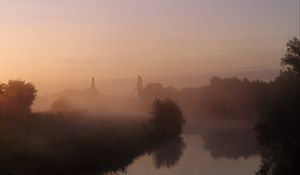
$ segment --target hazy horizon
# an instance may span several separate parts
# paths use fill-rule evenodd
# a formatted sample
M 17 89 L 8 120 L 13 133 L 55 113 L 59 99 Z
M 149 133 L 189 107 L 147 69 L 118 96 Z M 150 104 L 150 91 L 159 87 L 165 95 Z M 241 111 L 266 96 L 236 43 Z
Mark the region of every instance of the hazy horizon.
M 198 87 L 208 85 L 211 78 L 215 76 L 226 78 L 236 77 L 239 78 L 247 78 L 250 80 L 260 80 L 268 82 L 272 80 L 279 75 L 279 69 L 277 70 L 255 71 L 248 71 L 220 73 L 187 74 L 167 76 L 153 77 L 149 77 L 141 75 L 144 81 L 144 85 L 147 85 L 149 83 L 161 83 L 164 87 L 171 86 L 178 89 L 192 87 Z M 95 83 L 96 87 L 101 94 L 111 96 L 135 96 L 134 91 L 136 87 L 137 75 L 130 78 L 114 78 L 100 79 L 96 76 L 92 76 L 95 78 Z M 38 96 L 50 95 L 56 93 L 60 92 L 67 89 L 75 89 L 82 90 L 90 88 L 91 84 L 91 77 L 88 77 L 84 80 L 70 79 L 66 81 L 52 81 L 54 82 L 41 81 L 33 82 L 38 90 Z
M 45 0 L 45 1 L 30 0 L 24 1 L 13 0 L 0 2 L 0 63 L 2 67 L 0 78 L 4 82 L 9 79 L 22 79 L 39 84 L 44 83 L 79 81 L 89 81 L 90 77 L 95 77 L 99 80 L 112 79 L 133 79 L 139 74 L 148 77 L 169 77 L 182 75 L 214 74 L 219 75 L 225 73 L 270 70 L 280 70 L 279 61 L 285 51 L 285 44 L 291 38 L 298 35 L 298 0 L 292 0 L 288 1 L 274 0 L 261 1 L 257 0 L 244 2 L 233 0 L 221 1 L 197 0 L 183 1 L 179 0 L 156 2 L 142 0 L 110 1 L 106 0 L 98 1 Z

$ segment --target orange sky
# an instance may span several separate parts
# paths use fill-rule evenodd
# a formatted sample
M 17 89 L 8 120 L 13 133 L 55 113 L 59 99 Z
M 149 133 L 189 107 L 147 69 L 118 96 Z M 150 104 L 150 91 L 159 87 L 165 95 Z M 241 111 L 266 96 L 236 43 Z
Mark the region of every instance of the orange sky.
M 75 0 L 11 0 L 0 2 L 0 58 L 1 72 L 0 77 L 2 81 L 19 78 L 35 82 L 54 82 L 72 79 L 80 80 L 88 80 L 92 75 L 99 79 L 112 78 L 122 78 L 135 77 L 138 73 L 149 77 L 164 75 L 164 76 L 210 72 L 223 72 L 234 71 L 279 69 L 279 60 L 285 50 L 286 41 L 297 34 L 298 18 L 297 0 L 284 1 L 280 0 L 266 0 L 262 2 L 258 0 L 248 1 L 228 0 L 224 1 L 198 0 L 168 0 L 162 1 L 128 0 L 117 1 L 103 0 L 89 0 L 85 1 Z

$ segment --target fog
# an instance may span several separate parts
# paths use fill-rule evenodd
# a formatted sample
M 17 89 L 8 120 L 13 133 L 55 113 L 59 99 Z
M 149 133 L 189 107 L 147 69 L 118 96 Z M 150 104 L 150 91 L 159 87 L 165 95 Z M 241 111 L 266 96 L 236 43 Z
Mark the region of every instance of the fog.
M 220 89 L 209 96 L 201 95 L 206 87 L 214 88 L 212 84 L 213 74 L 185 75 L 180 75 L 156 77 L 143 77 L 141 96 L 138 96 L 138 81 L 136 77 L 129 79 L 102 79 L 90 78 L 89 80 L 80 82 L 48 83 L 37 84 L 38 93 L 36 98 L 32 107 L 33 112 L 53 112 L 57 113 L 62 112 L 84 112 L 102 117 L 116 117 L 127 118 L 129 117 L 150 118 L 148 113 L 151 109 L 152 102 L 157 98 L 169 98 L 175 100 L 183 110 L 185 116 L 188 120 L 188 126 L 191 126 L 189 121 L 196 118 L 197 122 L 209 119 L 218 126 L 221 123 L 231 123 L 235 120 L 249 122 L 249 120 L 253 122 L 257 111 L 256 107 L 252 107 L 248 103 L 242 104 L 250 99 L 236 99 L 236 93 L 239 93 L 242 98 L 247 98 L 253 92 L 251 82 L 259 81 L 270 82 L 280 73 L 275 70 L 273 71 L 247 71 L 226 73 L 219 75 L 221 84 L 215 86 Z M 232 80 L 227 78 L 229 82 L 227 90 L 223 88 L 222 81 L 227 82 L 226 77 L 232 77 Z M 228 98 L 224 101 L 220 98 L 220 94 L 227 94 Z M 227 106 L 232 103 L 233 107 L 225 107 L 228 112 L 222 111 L 223 106 Z M 221 117 L 215 112 L 220 110 Z M 234 88 L 235 92 L 229 96 Z M 220 117 L 220 120 L 215 120 L 216 117 Z M 216 102 L 211 101 L 216 97 Z M 247 82 L 243 82 L 245 78 L 247 78 Z M 255 99 L 254 101 L 249 103 L 256 103 Z M 230 118 L 230 122 L 225 121 Z M 241 85 L 235 85 L 236 82 Z
M 252 0 L 246 1 L 230 0 L 222 1 L 200 0 L 165 0 L 161 1 L 137 0 L 42 0 L 14 0 L 0 1 L 0 174 L 11 175 L 111 175 L 128 174 L 132 175 L 149 174 L 163 175 L 172 174 L 200 174 L 209 175 L 214 174 L 272 175 L 299 174 L 299 157 L 294 155 L 300 151 L 300 109 L 300 28 L 299 14 L 300 0 Z
M 136 97 L 136 92 L 133 91 L 131 95 L 130 94 L 126 96 L 124 95 L 116 96 L 118 95 L 107 95 L 101 92 L 96 85 L 87 88 L 79 89 L 80 88 L 65 89 L 52 94 L 41 96 L 37 96 L 31 109 L 35 112 L 75 112 L 86 112 L 95 115 L 101 114 L 101 116 L 111 117 L 113 116 L 134 117 L 137 115 L 145 115 L 139 107 L 138 101 Z M 135 87 L 132 86 L 134 91 Z

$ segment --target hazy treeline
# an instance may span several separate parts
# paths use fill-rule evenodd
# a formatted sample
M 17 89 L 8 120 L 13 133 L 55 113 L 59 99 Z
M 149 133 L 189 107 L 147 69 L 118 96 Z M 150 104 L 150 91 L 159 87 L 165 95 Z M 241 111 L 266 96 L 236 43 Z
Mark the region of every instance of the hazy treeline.
M 204 148 L 210 152 L 212 157 L 216 159 L 225 158 L 233 159 L 246 158 L 257 155 L 258 151 L 257 149 L 257 145 L 255 141 L 255 131 L 251 128 L 240 129 L 234 128 L 233 129 L 227 128 L 215 128 L 212 130 L 204 130 L 200 132 L 200 134 L 204 142 Z
M 89 113 L 105 115 L 115 115 L 131 117 L 145 117 L 147 113 L 150 109 L 150 106 L 146 111 L 139 108 L 136 97 L 128 97 L 108 96 L 101 93 L 97 88 L 77 89 L 67 89 L 60 92 L 45 96 L 37 96 L 34 102 L 33 107 L 33 112 L 43 112 L 47 111 L 56 112 L 84 111 L 88 111 Z M 153 102 L 152 100 L 151 106 Z
M 226 78 L 222 79 L 218 77 L 213 77 L 208 85 L 196 88 L 186 88 L 179 90 L 172 87 L 164 87 L 158 83 L 152 83 L 147 85 L 142 91 L 141 102 L 143 103 L 144 107 L 150 105 L 152 100 L 156 98 L 169 98 L 177 101 L 180 106 L 186 114 L 192 115 L 201 118 L 231 119 L 239 119 L 256 121 L 259 112 L 266 107 L 269 102 L 272 95 L 270 89 L 272 85 L 268 83 L 259 80 L 251 81 L 245 78 L 244 79 L 232 78 Z
M 72 110 L 48 112 L 32 112 L 31 108 L 37 92 L 33 84 L 18 80 L 11 80 L 6 84 L 1 84 L 0 95 L 0 174 L 98 174 L 125 171 L 127 166 L 136 158 L 146 153 L 153 153 L 156 167 L 162 167 L 164 166 L 169 167 L 175 164 L 181 157 L 184 144 L 180 136 L 184 122 L 183 114 L 177 104 L 169 99 L 163 100 L 156 100 L 153 104 L 152 109 L 148 118 L 132 119 L 119 116 L 93 114 L 83 110 Z M 166 149 L 173 150 L 172 157 L 168 158 L 163 152 Z M 55 103 L 56 107 L 65 108 L 64 103 Z M 172 142 L 175 147 L 170 147 L 167 142 Z M 161 126 L 168 126 L 167 130 Z
M 271 82 L 271 92 L 272 90 L 271 102 L 261 113 L 259 120 L 256 124 L 257 140 L 260 146 L 260 151 L 262 158 L 261 168 L 256 174 L 267 175 L 271 174 L 274 175 L 299 174 L 299 164 L 300 160 L 299 156 L 300 148 L 300 93 L 300 39 L 294 38 L 287 43 L 287 51 L 281 61 L 283 68 L 279 77 L 277 77 L 275 81 Z
M 287 43 L 287 51 L 281 60 L 282 68 L 280 75 L 270 82 L 257 81 L 249 81 L 248 79 L 228 78 L 223 79 L 216 77 L 212 78 L 209 85 L 196 88 L 186 88 L 179 90 L 172 87 L 164 87 L 158 83 L 152 83 L 147 85 L 142 91 L 140 100 L 145 107 L 155 98 L 169 98 L 173 99 L 179 103 L 185 113 L 194 115 L 199 118 L 236 119 L 241 119 L 249 121 L 256 122 L 255 126 L 256 136 L 259 146 L 259 152 L 262 157 L 261 169 L 256 174 L 268 175 L 299 174 L 299 156 L 296 154 L 300 152 L 300 117 L 300 42 L 298 38 L 294 38 Z M 251 155 L 251 147 L 249 152 Z

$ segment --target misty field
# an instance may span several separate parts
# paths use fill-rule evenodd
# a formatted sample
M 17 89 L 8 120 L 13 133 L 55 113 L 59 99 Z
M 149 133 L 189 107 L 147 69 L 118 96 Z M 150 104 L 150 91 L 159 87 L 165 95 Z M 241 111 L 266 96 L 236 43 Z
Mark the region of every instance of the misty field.
M 1 133 L 0 149 L 1 155 L 0 164 L 1 173 L 22 174 L 71 174 L 101 173 L 113 171 L 121 171 L 138 156 L 152 149 L 159 142 L 152 139 L 148 123 L 144 120 L 126 120 L 119 119 L 117 120 L 89 118 L 84 118 L 75 113 L 73 114 L 62 114 L 59 116 L 48 114 L 41 114 L 21 119 L 1 118 Z

